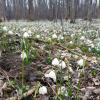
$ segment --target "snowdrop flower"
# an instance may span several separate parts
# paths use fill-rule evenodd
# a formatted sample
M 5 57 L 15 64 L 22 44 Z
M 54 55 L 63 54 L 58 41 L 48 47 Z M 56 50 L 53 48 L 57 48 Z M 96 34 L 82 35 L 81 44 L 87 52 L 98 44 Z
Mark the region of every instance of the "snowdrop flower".
M 57 33 L 57 31 L 55 30 L 52 31 L 55 33 Z
M 25 60 L 23 59 L 27 58 L 27 55 L 25 51 L 22 51 L 21 56 L 22 59 Z
M 82 59 L 81 59 L 77 61 L 77 64 L 80 66 L 84 66 L 85 65 L 85 61 Z
M 29 36 L 29 35 L 26 31 L 23 35 L 24 38 L 28 38 Z
M 36 35 L 36 39 L 37 37 L 39 40 L 40 36 L 41 35 Z
M 71 41 L 68 43 L 73 44 L 73 42 Z
M 12 31 L 8 31 L 8 33 L 9 35 L 13 35 L 14 33 Z
M 89 46 L 92 42 L 92 41 L 88 39 L 86 42 Z
M 23 28 L 22 31 L 25 32 L 26 30 L 26 28 Z
M 68 33 L 66 32 L 62 33 L 65 35 Z
M 28 33 L 31 34 L 32 33 L 31 30 L 28 30 Z
M 71 34 L 72 39 L 75 35 L 76 34 Z
M 56 75 L 54 70 L 48 70 L 45 74 L 44 76 L 47 78 L 49 78 L 53 79 L 54 82 L 56 82 Z
M 44 32 L 47 33 L 48 33 L 48 29 L 45 29 Z
M 85 40 L 85 37 L 83 36 L 81 36 L 80 40 Z
M 32 34 L 31 30 L 28 30 L 29 35 L 32 36 Z
M 16 33 L 17 36 L 21 36 L 21 34 L 20 33 Z
M 52 65 L 54 66 L 58 66 L 59 64 L 59 60 L 56 58 L 55 57 L 52 61 Z
M 52 37 L 53 39 L 57 39 L 57 35 L 55 34 L 53 34 Z
M 91 48 L 89 46 L 88 51 L 91 52 Z
M 39 94 L 43 95 L 47 94 L 47 90 L 46 86 L 43 86 L 39 88 Z
M 7 27 L 5 25 L 3 28 L 3 31 L 7 31 Z
M 93 43 L 89 45 L 92 47 L 93 49 L 95 47 Z
M 65 38 L 61 35 L 59 35 L 58 38 L 58 40 L 63 40 Z
M 67 67 L 65 62 L 64 61 L 60 61 L 62 62 L 58 65 L 63 69 Z
M 64 96 L 68 96 L 68 94 L 67 90 L 65 86 L 60 86 L 62 87 L 58 89 L 58 94 L 63 94 Z
M 65 38 L 63 36 L 59 39 L 63 40 Z

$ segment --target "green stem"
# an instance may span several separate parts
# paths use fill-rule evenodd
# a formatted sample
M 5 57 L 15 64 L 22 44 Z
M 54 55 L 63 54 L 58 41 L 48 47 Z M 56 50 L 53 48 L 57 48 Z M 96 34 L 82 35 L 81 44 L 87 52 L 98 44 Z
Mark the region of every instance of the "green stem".
M 24 61 L 22 61 L 22 87 L 24 84 Z

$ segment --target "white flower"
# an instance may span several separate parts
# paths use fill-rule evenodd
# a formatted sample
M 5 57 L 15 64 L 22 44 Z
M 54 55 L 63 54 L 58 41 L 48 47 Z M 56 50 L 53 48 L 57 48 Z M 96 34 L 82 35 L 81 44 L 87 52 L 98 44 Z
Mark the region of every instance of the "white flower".
M 55 57 L 52 61 L 52 65 L 54 66 L 58 66 L 59 64 L 59 60 L 56 58 Z
M 5 25 L 3 28 L 3 31 L 7 31 L 7 27 Z
M 80 40 L 85 40 L 85 37 L 83 36 L 81 36 Z
M 8 31 L 8 33 L 9 35 L 13 35 L 14 33 L 12 31 Z
M 89 45 L 92 47 L 93 49 L 95 47 L 93 43 Z
M 24 38 L 28 38 L 29 36 L 29 35 L 26 31 L 23 35 Z
M 85 65 L 85 61 L 82 59 L 81 59 L 77 61 L 77 64 L 80 66 L 84 66 Z
M 47 94 L 47 90 L 46 86 L 43 86 L 39 88 L 39 94 L 43 95 Z
M 57 39 L 57 35 L 55 34 L 53 34 L 52 37 L 53 39 Z
M 75 35 L 76 34 L 71 34 L 72 39 Z
M 21 56 L 21 57 L 24 61 L 25 58 L 27 58 L 27 56 L 26 52 L 22 51 Z
M 26 28 L 23 28 L 22 31 L 25 32 L 26 30 Z
M 65 35 L 68 33 L 66 32 L 62 33 Z
M 20 33 L 16 33 L 17 36 L 21 36 L 21 34 Z
M 28 30 L 29 37 L 30 36 L 32 36 L 32 34 L 31 30 Z
M 62 87 L 58 89 L 58 94 L 63 94 L 64 96 L 68 96 L 68 94 L 67 90 L 65 86 L 60 86 Z
M 71 41 L 68 43 L 73 44 L 73 42 Z
M 92 42 L 91 40 L 87 39 L 86 42 L 86 44 L 90 45 Z
M 53 30 L 54 33 L 57 33 L 57 30 Z
M 58 65 L 63 69 L 67 67 L 65 62 L 64 61 L 60 61 L 62 62 Z
M 32 33 L 31 30 L 28 30 L 28 33 L 31 34 Z
M 36 35 L 36 39 L 37 37 L 39 40 L 40 36 L 41 35 Z
M 58 38 L 58 40 L 63 40 L 65 38 L 61 35 L 59 35 Z
M 56 82 L 56 75 L 54 70 L 48 70 L 45 74 L 44 76 L 47 78 L 48 77 L 52 79 L 53 79 L 54 82 Z

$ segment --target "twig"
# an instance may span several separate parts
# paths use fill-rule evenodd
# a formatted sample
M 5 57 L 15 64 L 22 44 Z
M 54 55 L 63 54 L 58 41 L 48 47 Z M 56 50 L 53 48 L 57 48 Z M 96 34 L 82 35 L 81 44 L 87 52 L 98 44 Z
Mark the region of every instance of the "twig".
M 55 91 L 50 84 L 46 81 L 47 83 L 50 87 L 54 93 L 55 95 L 56 93 L 56 96 L 60 99 L 58 100 L 62 100 L 61 99 Z

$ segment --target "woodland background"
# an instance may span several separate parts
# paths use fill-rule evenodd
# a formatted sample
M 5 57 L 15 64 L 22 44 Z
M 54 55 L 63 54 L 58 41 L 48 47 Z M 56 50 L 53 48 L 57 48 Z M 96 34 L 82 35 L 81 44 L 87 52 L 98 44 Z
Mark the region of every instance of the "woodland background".
M 100 18 L 100 0 L 0 0 L 0 19 L 3 20 L 22 20 L 20 19 L 28 20 L 32 20 L 30 21 L 37 20 L 42 20 L 40 19 L 45 20 L 43 19 L 53 20 L 57 21 L 57 19 L 67 19 L 65 20 L 69 19 L 74 20 L 77 18 L 78 20 L 78 18 L 91 20 L 93 18 Z

